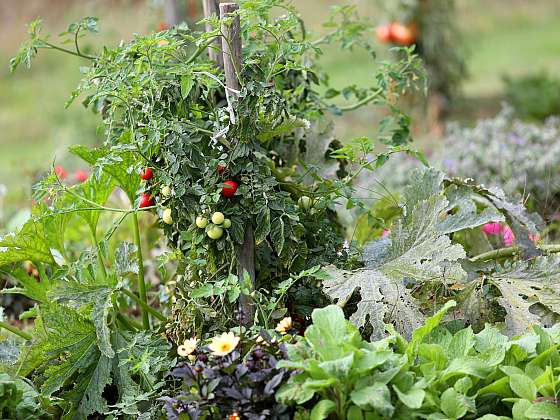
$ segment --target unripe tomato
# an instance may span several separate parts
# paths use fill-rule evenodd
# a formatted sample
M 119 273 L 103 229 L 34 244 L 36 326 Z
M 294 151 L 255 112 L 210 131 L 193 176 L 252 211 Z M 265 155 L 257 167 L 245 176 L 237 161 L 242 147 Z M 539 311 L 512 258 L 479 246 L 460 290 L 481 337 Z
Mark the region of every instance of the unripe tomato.
M 151 168 L 143 168 L 140 173 L 140 178 L 143 180 L 150 180 L 153 176 L 153 172 Z
M 197 227 L 202 229 L 206 227 L 208 225 L 208 221 L 205 217 L 201 216 L 198 216 L 196 219 L 195 224 L 196 222 Z
M 417 39 L 417 27 L 415 23 L 407 25 L 397 22 L 391 24 L 390 30 L 391 34 L 391 39 L 397 44 L 406 46 L 415 43 Z
M 299 198 L 298 203 L 299 206 L 301 210 L 306 211 L 307 211 L 311 208 L 313 204 L 313 200 L 309 197 L 307 196 L 303 196 Z
M 213 225 L 207 230 L 207 234 L 211 239 L 216 240 L 221 238 L 223 234 L 223 230 L 220 226 L 214 225 Z
M 238 186 L 238 185 L 235 181 L 229 180 L 224 182 L 224 187 L 223 187 L 221 192 L 224 197 L 228 197 L 229 198 L 234 196 L 237 190 Z
M 163 212 L 162 215 L 162 219 L 164 223 L 171 225 L 173 222 L 172 214 L 172 210 L 170 208 L 166 208 Z
M 168 186 L 163 186 L 161 190 L 161 192 L 162 196 L 167 197 L 171 196 L 171 194 L 172 192 L 170 187 Z
M 211 219 L 213 224 L 219 225 L 223 223 L 225 219 L 225 217 L 223 213 L 219 212 L 215 212 L 214 214 L 213 212 Z
M 150 207 L 154 205 L 154 201 L 151 197 L 149 193 L 143 193 L 140 199 L 139 204 L 139 208 L 141 208 Z
M 377 37 L 380 42 L 387 43 L 391 41 L 391 26 L 390 24 L 387 24 L 379 26 L 376 29 L 376 33 Z
M 229 219 L 224 219 L 223 224 L 222 222 L 222 227 L 226 229 L 230 228 L 231 226 L 231 220 Z

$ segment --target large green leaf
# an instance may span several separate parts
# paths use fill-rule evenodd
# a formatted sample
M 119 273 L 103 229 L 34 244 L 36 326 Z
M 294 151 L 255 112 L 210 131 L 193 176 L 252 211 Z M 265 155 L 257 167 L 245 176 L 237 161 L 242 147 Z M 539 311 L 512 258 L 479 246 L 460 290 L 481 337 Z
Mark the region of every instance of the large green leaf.
M 525 417 L 532 419 L 538 419 L 543 420 L 545 419 L 556 420 L 560 419 L 560 408 L 558 405 L 551 402 L 541 402 L 531 406 L 525 413 Z
M 394 411 L 394 407 L 391 402 L 391 396 L 389 388 L 385 384 L 375 383 L 376 384 L 359 389 L 353 391 L 350 396 L 352 402 L 361 408 L 366 410 L 370 409 L 374 409 L 383 416 L 389 418 L 391 417 Z
M 115 269 L 118 275 L 123 276 L 130 274 L 138 274 L 138 265 L 136 252 L 137 250 L 136 245 L 128 242 L 122 242 L 117 249 L 115 255 Z
M 462 417 L 466 414 L 470 407 L 469 406 L 468 401 L 464 396 L 460 394 L 453 388 L 449 388 L 441 394 L 441 408 L 444 413 L 450 418 L 457 419 Z
M 478 210 L 476 204 L 473 198 L 475 194 L 470 188 L 463 186 L 452 186 L 446 190 L 446 195 L 449 203 L 445 211 L 448 215 L 438 223 L 437 230 L 443 234 L 447 234 L 466 229 L 474 228 L 490 222 L 502 222 L 506 218 L 492 206 L 485 207 L 480 213 Z
M 31 299 L 41 302 L 47 301 L 47 294 L 55 283 L 45 275 L 38 280 L 34 277 L 29 275 L 22 267 L 17 267 L 7 271 L 0 270 L 0 272 L 9 276 L 17 282 L 19 286 L 2 290 L 2 293 L 14 293 L 21 294 Z
M 502 190 L 496 187 L 487 188 L 482 185 L 475 185 L 469 180 L 463 180 L 454 178 L 446 182 L 462 187 L 465 187 L 472 190 L 479 197 L 485 200 L 503 214 L 506 220 L 513 230 L 515 235 L 516 241 L 523 251 L 525 257 L 532 257 L 541 255 L 541 253 L 530 239 L 528 234 L 538 234 L 539 227 L 543 222 L 537 214 L 529 214 L 522 202 L 515 203 L 510 201 Z
M 44 381 L 41 388 L 43 395 L 50 396 L 63 388 L 72 380 L 72 388 L 68 395 L 73 403 L 73 419 L 82 419 L 93 413 L 105 413 L 107 405 L 101 394 L 106 385 L 111 382 L 110 370 L 108 366 L 108 359 L 101 354 L 98 348 L 95 327 L 92 322 L 71 308 L 54 304 L 42 305 L 41 312 L 41 321 L 47 333 L 43 340 L 36 344 L 43 352 L 44 362 L 47 367 L 44 373 Z
M 120 349 L 113 360 L 114 382 L 119 391 L 119 403 L 122 409 L 125 414 L 133 415 L 138 413 L 137 404 L 137 398 L 142 392 L 142 388 L 132 379 L 131 362 L 130 355 L 126 348 L 128 344 L 127 340 L 120 331 L 115 331 L 112 336 L 112 344 L 115 349 Z
M 467 255 L 460 245 L 451 243 L 451 239 L 440 231 L 441 215 L 445 213 L 448 203 L 442 191 L 443 174 L 432 169 L 415 176 L 416 181 L 406 190 L 403 214 L 397 221 L 389 239 L 383 239 L 375 242 L 364 249 L 364 260 L 367 268 L 352 272 L 341 270 L 332 267 L 327 270 L 333 278 L 324 282 L 325 294 L 341 302 L 346 302 L 354 292 L 359 291 L 361 299 L 350 319 L 355 325 L 362 327 L 369 323 L 373 329 L 372 337 L 379 338 L 383 336 L 386 322 L 394 322 L 398 331 L 408 336 L 417 328 L 421 326 L 424 319 L 417 303 L 406 286 L 406 282 L 421 284 L 434 281 L 445 283 L 461 282 L 467 277 L 458 261 Z M 466 218 L 461 223 L 456 222 L 454 226 L 471 225 Z
M 502 296 L 497 302 L 506 310 L 506 326 L 510 335 L 519 335 L 528 330 L 531 325 L 538 325 L 541 321 L 541 317 L 531 310 L 535 304 L 539 304 L 552 313 L 560 315 L 560 256 L 538 257 L 531 261 L 519 261 L 504 269 L 488 276 L 488 277 L 499 290 Z
M 114 147 L 110 150 L 102 148 L 98 148 L 90 149 L 84 146 L 77 145 L 71 147 L 70 151 L 92 165 L 110 175 L 121 188 L 125 191 L 131 202 L 135 201 L 136 192 L 140 185 L 140 178 L 138 175 L 138 159 L 132 148 L 124 146 L 118 148 Z
M 30 218 L 23 226 L 19 232 L 15 233 L 9 233 L 0 238 L 0 266 L 28 260 L 35 262 L 42 262 L 52 264 L 55 262 L 54 258 L 51 252 L 49 244 L 45 236 L 45 232 L 42 224 Z
M 331 400 L 321 400 L 315 405 L 311 411 L 310 416 L 310 420 L 322 420 L 328 418 L 329 415 L 336 410 L 336 403 Z
M 74 281 L 62 282 L 50 295 L 55 301 L 64 302 L 77 303 L 80 305 L 86 305 L 91 308 L 91 318 L 95 328 L 98 341 L 97 345 L 104 356 L 110 359 L 114 357 L 115 353 L 111 346 L 110 331 L 106 321 L 112 306 L 112 298 L 113 294 L 116 289 L 114 286 L 101 284 L 82 284 Z
M 314 310 L 312 314 L 313 325 L 309 326 L 305 332 L 305 338 L 314 351 L 324 360 L 331 360 L 338 359 L 344 356 L 347 351 L 345 345 L 354 344 L 360 340 L 359 332 L 345 320 L 344 314 L 341 308 L 335 305 L 330 305 L 324 308 Z
M 433 316 L 426 320 L 426 322 L 420 327 L 415 330 L 412 334 L 412 339 L 409 344 L 407 348 L 406 353 L 408 355 L 411 362 L 414 360 L 417 354 L 419 345 L 423 342 L 424 338 L 429 334 L 436 328 L 438 327 L 443 317 L 448 311 L 450 309 L 456 306 L 456 302 L 452 301 L 449 301 Z
M 75 193 L 89 201 L 74 199 L 77 205 L 77 209 L 82 209 L 77 213 L 79 217 L 83 218 L 90 228 L 91 232 L 96 232 L 98 221 L 101 214 L 100 210 L 84 210 L 87 208 L 92 208 L 94 203 L 103 206 L 106 202 L 114 188 L 113 178 L 107 172 L 97 172 L 89 176 L 86 182 L 81 183 L 74 187 Z

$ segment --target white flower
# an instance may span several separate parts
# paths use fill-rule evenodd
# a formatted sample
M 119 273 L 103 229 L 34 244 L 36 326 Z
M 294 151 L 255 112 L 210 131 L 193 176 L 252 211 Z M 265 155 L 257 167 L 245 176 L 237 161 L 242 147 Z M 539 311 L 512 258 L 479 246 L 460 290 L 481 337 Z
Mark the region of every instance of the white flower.
M 183 344 L 183 345 L 178 346 L 178 354 L 183 357 L 185 357 L 189 356 L 196 350 L 197 346 L 197 342 L 196 338 L 190 338 L 192 339 L 185 340 Z
M 209 346 L 209 348 L 214 356 L 225 356 L 233 351 L 236 347 L 240 341 L 240 337 L 235 336 L 233 332 L 225 333 L 224 332 L 221 336 L 217 336 L 213 338 Z
M 291 317 L 286 317 L 280 321 L 277 325 L 275 329 L 278 332 L 282 334 L 286 334 L 292 327 L 293 326 L 292 319 Z

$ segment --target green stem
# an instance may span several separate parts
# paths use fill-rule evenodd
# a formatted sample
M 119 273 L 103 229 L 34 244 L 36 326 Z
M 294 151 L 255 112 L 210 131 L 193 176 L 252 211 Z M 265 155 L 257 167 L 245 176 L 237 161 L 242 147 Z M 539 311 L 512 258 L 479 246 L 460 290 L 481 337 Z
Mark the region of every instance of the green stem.
M 470 261 L 473 262 L 495 260 L 503 258 L 512 257 L 516 255 L 520 252 L 520 247 L 516 246 L 493 250 L 483 253 L 471 258 Z M 549 245 L 541 245 L 537 248 L 548 253 L 560 253 L 560 244 L 551 244 Z
M 91 230 L 91 234 L 93 243 L 97 251 L 97 254 L 99 262 L 99 266 L 100 266 L 103 277 L 105 280 L 107 277 L 107 273 L 104 261 L 102 254 L 101 249 L 98 242 L 96 232 L 93 230 Z
M 137 296 L 133 293 L 128 290 L 124 289 L 121 289 L 121 292 L 134 301 L 147 313 L 151 314 L 153 316 L 163 322 L 167 322 L 167 318 L 162 314 L 144 302 Z
M 123 324 L 126 328 L 132 331 L 138 330 L 142 330 L 142 325 L 133 320 L 128 318 L 122 314 L 121 313 L 117 313 L 117 320 Z
M 383 91 L 382 89 L 378 89 L 370 95 L 355 103 L 351 105 L 345 106 L 339 106 L 338 109 L 343 112 L 347 112 L 355 110 L 361 107 L 366 105 L 371 102 L 375 99 L 380 96 L 380 95 Z
M 66 53 L 83 58 L 93 60 L 97 59 L 96 58 L 96 57 L 91 56 L 76 52 L 69 50 L 65 48 L 59 47 L 55 45 L 45 41 L 43 41 L 47 48 L 53 49 Z
M 203 52 L 213 43 L 215 38 L 219 36 L 214 36 L 210 38 L 208 42 L 204 44 L 199 46 L 191 56 L 187 60 L 185 64 L 189 64 L 192 62 Z
M 138 282 L 137 282 L 140 299 L 139 303 L 142 308 L 142 317 L 144 329 L 150 330 L 150 322 L 148 312 L 143 305 L 150 307 L 147 304 L 147 297 L 145 280 L 144 275 L 144 268 L 143 259 L 139 229 L 138 217 L 136 212 L 132 213 L 133 217 L 133 222 L 134 238 L 137 249 L 138 271 Z
M 0 321 L 0 329 L 2 328 L 7 330 L 11 332 L 28 341 L 32 339 L 31 335 L 8 323 Z

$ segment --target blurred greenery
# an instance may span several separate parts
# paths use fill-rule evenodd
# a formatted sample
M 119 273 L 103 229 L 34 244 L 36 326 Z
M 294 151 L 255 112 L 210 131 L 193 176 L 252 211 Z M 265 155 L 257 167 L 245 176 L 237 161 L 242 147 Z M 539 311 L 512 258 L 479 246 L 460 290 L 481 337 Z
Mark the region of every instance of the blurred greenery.
M 67 146 L 74 143 L 91 144 L 101 138 L 97 130 L 98 119 L 76 103 L 66 110 L 63 105 L 80 78 L 80 58 L 43 51 L 31 70 L 22 70 L 12 75 L 8 72 L 8 62 L 26 36 L 24 24 L 39 15 L 44 18 L 47 30 L 55 34 L 65 30 L 68 23 L 82 16 L 91 15 L 100 17 L 101 34 L 89 39 L 92 50 L 106 44 L 112 45 L 137 33 L 155 30 L 164 15 L 156 0 L 93 0 L 86 2 L 63 0 L 52 2 L 27 0 L 0 4 L 0 61 L 5 64 L 0 67 L 0 184 L 7 186 L 8 194 L 3 200 L 6 214 L 12 214 L 19 208 L 28 206 L 30 185 L 39 172 L 48 170 L 55 158 L 70 174 L 81 166 L 79 162 L 68 160 Z M 502 79 L 504 75 L 517 76 L 541 70 L 554 74 L 560 70 L 560 3 L 556 0 L 458 0 L 458 19 L 467 44 L 470 78 L 464 85 L 465 98 L 455 109 L 454 118 L 469 123 L 477 117 L 494 113 L 504 97 Z M 357 85 L 362 84 L 373 75 L 371 57 L 360 51 L 350 54 L 328 49 L 324 57 L 324 66 L 335 86 L 347 83 L 349 70 Z M 294 4 L 299 8 L 309 30 L 320 32 L 332 4 L 355 4 L 360 12 L 377 24 L 381 18 L 374 0 L 294 0 Z M 337 120 L 337 134 L 342 138 L 371 134 L 376 117 L 371 107 Z M 421 145 L 432 145 L 438 141 L 420 132 Z M 379 46 L 381 58 L 386 55 L 385 46 Z M 2 224 L 2 200 L 0 196 L 0 227 Z

